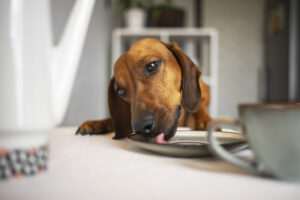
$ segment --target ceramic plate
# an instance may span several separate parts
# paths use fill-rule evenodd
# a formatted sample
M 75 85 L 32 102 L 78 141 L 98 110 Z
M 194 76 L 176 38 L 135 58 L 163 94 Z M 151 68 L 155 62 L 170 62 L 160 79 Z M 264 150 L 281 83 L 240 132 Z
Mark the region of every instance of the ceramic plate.
M 169 144 L 160 144 L 152 142 L 147 141 L 147 139 L 137 134 L 133 134 L 128 137 L 129 141 L 139 147 L 156 153 L 170 156 L 183 157 L 195 157 L 212 156 L 208 148 L 208 143 L 206 139 L 207 133 L 206 131 L 189 131 L 177 130 L 175 135 L 169 142 Z M 244 136 L 239 133 L 235 132 L 215 132 L 214 136 L 215 135 L 224 148 L 231 152 L 235 152 L 239 150 L 243 149 L 247 147 Z

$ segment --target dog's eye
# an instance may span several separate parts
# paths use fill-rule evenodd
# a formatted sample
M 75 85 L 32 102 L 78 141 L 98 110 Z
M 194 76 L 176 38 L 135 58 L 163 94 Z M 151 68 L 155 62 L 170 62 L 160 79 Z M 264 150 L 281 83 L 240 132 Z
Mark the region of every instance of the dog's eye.
M 119 88 L 121 87 L 117 88 L 117 94 L 121 97 L 125 98 L 127 95 L 127 91 L 123 88 Z
M 158 69 L 161 63 L 161 60 L 155 60 L 157 61 L 153 61 L 147 64 L 146 64 L 144 73 L 145 73 L 146 76 L 150 76 L 154 74 Z

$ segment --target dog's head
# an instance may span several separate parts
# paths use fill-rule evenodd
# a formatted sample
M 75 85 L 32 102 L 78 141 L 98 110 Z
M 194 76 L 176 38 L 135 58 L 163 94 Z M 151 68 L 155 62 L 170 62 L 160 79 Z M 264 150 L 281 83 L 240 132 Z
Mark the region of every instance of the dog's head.
M 154 138 L 163 132 L 165 140 L 169 139 L 175 134 L 177 126 L 177 122 L 180 115 L 181 106 L 189 112 L 194 112 L 199 109 L 201 94 L 199 83 L 200 71 L 190 59 L 175 42 L 165 43 L 155 39 L 147 38 L 138 41 L 132 45 L 130 49 L 117 60 L 114 67 L 114 76 L 110 82 L 109 91 L 109 107 L 115 130 L 115 138 L 121 138 L 126 136 L 132 132 L 140 133 L 149 138 Z

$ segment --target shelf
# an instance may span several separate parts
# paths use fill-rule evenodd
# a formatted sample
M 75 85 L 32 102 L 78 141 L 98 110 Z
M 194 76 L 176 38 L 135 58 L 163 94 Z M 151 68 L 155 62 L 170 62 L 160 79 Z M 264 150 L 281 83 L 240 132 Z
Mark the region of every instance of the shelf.
M 156 28 L 134 29 L 122 28 L 119 28 L 115 29 L 113 34 L 122 37 L 126 37 L 145 36 L 149 36 L 147 35 L 156 36 L 160 36 L 164 34 L 171 35 L 169 36 L 188 37 L 209 37 L 213 35 L 217 35 L 217 31 L 215 29 L 211 28 L 200 28 L 202 29 L 196 28 Z

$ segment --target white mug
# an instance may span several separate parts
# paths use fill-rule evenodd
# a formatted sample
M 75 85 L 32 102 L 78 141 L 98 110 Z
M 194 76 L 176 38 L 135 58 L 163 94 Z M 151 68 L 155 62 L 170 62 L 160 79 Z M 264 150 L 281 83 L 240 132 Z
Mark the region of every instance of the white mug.
M 245 104 L 239 106 L 239 120 L 217 120 L 210 123 L 208 130 L 208 140 L 211 151 L 224 160 L 232 164 L 258 174 L 270 175 L 282 179 L 290 181 L 300 181 L 300 103 L 296 103 L 294 104 Z M 242 131 L 245 135 L 251 149 L 254 153 L 256 159 L 252 162 L 245 161 L 233 155 L 224 149 L 217 141 L 213 134 L 217 126 L 224 125 L 237 125 L 241 127 Z

